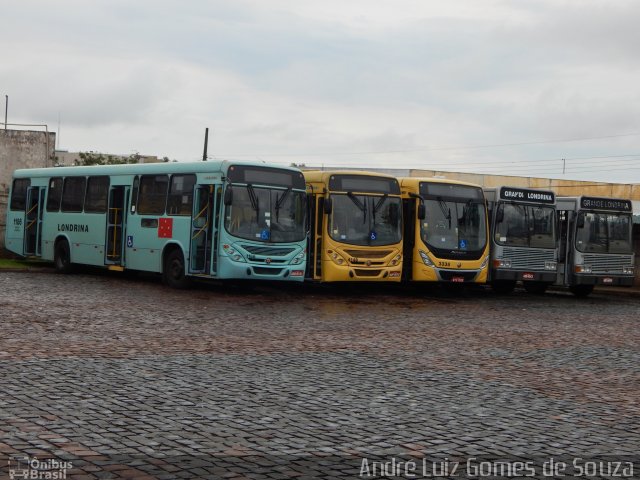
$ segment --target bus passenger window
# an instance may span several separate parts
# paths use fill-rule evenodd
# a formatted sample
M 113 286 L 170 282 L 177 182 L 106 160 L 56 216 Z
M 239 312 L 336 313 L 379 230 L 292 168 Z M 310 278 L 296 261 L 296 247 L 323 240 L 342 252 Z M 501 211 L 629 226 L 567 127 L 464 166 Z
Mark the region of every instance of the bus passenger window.
M 191 215 L 192 211 L 193 191 L 196 180 L 195 175 L 173 175 L 171 178 L 171 183 L 167 203 L 167 213 L 170 215 Z
M 50 180 L 49 185 L 46 208 L 48 212 L 57 212 L 60 210 L 60 206 L 62 195 L 63 185 L 63 181 L 62 177 L 55 177 Z
M 163 215 L 165 212 L 168 187 L 168 175 L 143 175 L 141 178 L 138 199 L 138 213 L 150 215 Z
M 89 177 L 87 187 L 85 202 L 85 212 L 98 213 L 105 213 L 107 209 L 107 199 L 109 187 L 109 177 L 105 176 L 101 176 L 97 177 Z
M 10 209 L 14 211 L 24 211 L 25 209 L 27 188 L 30 186 L 30 179 L 15 179 L 13 184 Z
M 64 181 L 62 200 L 62 211 L 67 212 L 82 212 L 83 208 L 83 202 L 85 193 L 86 177 L 67 177 Z

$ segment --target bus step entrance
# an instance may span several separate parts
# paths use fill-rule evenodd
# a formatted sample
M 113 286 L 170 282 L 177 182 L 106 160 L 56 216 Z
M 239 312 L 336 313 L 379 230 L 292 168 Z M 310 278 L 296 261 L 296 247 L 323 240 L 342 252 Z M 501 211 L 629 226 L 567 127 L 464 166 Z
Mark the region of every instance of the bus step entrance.
M 121 265 L 122 261 L 123 241 L 122 243 L 124 220 L 124 196 L 125 192 L 124 187 L 121 186 L 111 187 L 109 198 L 109 205 L 107 214 L 107 218 L 105 260 L 105 265 Z

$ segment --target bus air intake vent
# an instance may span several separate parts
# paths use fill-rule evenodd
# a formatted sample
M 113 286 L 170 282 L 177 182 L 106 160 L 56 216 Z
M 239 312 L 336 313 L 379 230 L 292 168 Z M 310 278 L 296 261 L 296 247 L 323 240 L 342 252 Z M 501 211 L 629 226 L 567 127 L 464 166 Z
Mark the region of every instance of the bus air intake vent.
M 357 250 L 345 250 L 345 253 L 351 257 L 358 258 L 371 258 L 369 259 L 378 258 L 383 258 L 387 256 L 393 252 L 391 251 L 379 251 Z
M 248 245 L 239 245 L 248 252 L 254 255 L 269 256 L 269 257 L 276 256 L 285 256 L 289 254 L 294 251 L 294 248 L 286 247 L 285 248 L 279 247 L 262 246 Z
M 257 267 L 253 267 L 253 270 L 256 275 L 278 275 L 282 272 L 282 268 L 277 268 Z
M 380 275 L 381 271 L 380 269 L 367 270 L 363 269 L 354 269 L 356 276 L 361 277 L 376 277 Z

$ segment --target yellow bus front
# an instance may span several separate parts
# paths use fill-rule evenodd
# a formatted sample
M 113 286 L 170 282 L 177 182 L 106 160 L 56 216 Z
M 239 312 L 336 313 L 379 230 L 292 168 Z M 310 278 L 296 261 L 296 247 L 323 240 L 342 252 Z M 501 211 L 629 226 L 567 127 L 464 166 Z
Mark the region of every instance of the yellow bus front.
M 402 201 L 399 185 L 395 177 L 351 172 L 329 173 L 315 177 L 305 172 L 305 177 L 309 176 L 315 179 L 312 198 L 315 206 L 312 251 L 312 278 L 325 282 L 356 281 L 385 281 L 400 282 L 402 273 Z
M 405 230 L 405 251 L 411 251 L 410 272 L 404 272 L 407 277 L 414 281 L 453 283 L 485 283 L 487 279 L 489 258 L 488 219 L 486 204 L 481 186 L 460 182 L 436 179 L 406 178 L 401 180 L 402 193 L 405 204 L 406 225 Z

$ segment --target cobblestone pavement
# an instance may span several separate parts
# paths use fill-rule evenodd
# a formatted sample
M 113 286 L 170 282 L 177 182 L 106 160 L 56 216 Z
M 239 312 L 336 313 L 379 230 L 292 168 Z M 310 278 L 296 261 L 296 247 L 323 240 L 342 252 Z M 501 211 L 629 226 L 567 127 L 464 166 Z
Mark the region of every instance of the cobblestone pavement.
M 170 291 L 153 278 L 128 279 L 110 274 L 58 276 L 49 273 L 0 273 L 0 457 L 0 476 L 13 473 L 16 478 L 49 478 L 57 472 L 71 479 L 94 478 L 370 478 L 381 471 L 406 479 L 448 473 L 460 461 L 458 476 L 478 462 L 481 467 L 499 457 L 511 466 L 531 460 L 543 465 L 549 457 L 604 462 L 634 462 L 633 478 L 638 478 L 640 435 L 640 297 L 601 293 L 581 300 L 559 291 L 538 297 L 521 292 L 502 298 L 488 291 L 450 291 L 383 287 L 261 286 L 251 289 L 203 284 L 190 291 Z

